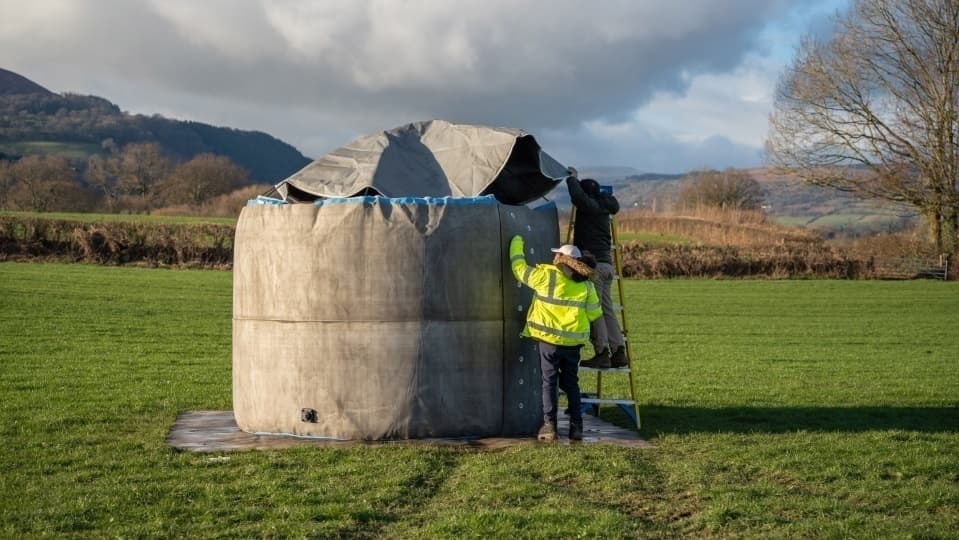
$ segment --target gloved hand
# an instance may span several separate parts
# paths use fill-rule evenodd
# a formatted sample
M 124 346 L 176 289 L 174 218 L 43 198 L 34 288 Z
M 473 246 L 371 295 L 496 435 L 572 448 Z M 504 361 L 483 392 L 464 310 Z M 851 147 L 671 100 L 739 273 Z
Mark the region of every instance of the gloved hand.
M 573 166 L 569 166 L 567 170 L 568 174 L 568 175 L 573 177 L 578 178 L 578 172 Z

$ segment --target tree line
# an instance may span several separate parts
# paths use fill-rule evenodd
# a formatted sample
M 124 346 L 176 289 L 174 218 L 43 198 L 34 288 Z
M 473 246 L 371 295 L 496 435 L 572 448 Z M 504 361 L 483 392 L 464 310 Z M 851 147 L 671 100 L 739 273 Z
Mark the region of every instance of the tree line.
M 198 122 L 174 120 L 158 115 L 147 116 L 123 113 L 118 106 L 101 97 L 72 94 L 34 93 L 28 94 L 0 95 L 0 143 L 34 142 L 41 141 L 98 144 L 109 139 L 120 147 L 145 141 L 159 143 L 167 154 L 178 160 L 185 160 L 200 154 L 209 153 L 225 156 L 246 169 L 255 182 L 277 183 L 311 161 L 292 146 L 265 133 L 213 126 Z
M 104 154 L 93 154 L 79 168 L 61 155 L 27 156 L 15 161 L 0 160 L 0 209 L 45 212 L 76 212 L 141 213 L 168 206 L 184 206 L 199 213 L 214 198 L 250 183 L 248 172 L 227 157 L 208 153 L 199 154 L 188 160 L 179 162 L 165 153 L 162 146 L 157 143 L 132 143 L 119 148 L 109 139 L 103 143 Z
M 835 18 L 835 31 L 828 39 L 806 38 L 778 88 L 767 147 L 771 163 L 802 177 L 808 182 L 911 207 L 924 216 L 930 236 L 940 253 L 955 254 L 959 251 L 959 3 L 955 0 L 854 0 L 846 13 Z

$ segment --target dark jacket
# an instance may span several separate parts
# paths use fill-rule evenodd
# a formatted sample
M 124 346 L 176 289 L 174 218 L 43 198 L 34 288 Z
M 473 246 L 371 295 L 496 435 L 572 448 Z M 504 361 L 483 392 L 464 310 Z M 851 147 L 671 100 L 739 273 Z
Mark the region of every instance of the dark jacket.
M 612 264 L 611 249 L 610 216 L 617 213 L 621 207 L 614 196 L 601 194 L 591 196 L 584 191 L 575 177 L 567 177 L 567 185 L 572 202 L 576 208 L 573 243 L 581 250 L 588 251 L 593 254 L 598 262 Z

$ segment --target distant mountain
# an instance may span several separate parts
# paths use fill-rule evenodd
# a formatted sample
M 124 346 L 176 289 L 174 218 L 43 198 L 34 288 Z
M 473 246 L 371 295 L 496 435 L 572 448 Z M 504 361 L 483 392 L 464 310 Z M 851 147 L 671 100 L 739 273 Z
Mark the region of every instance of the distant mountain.
M 578 169 L 579 178 L 592 178 L 602 183 L 612 180 L 640 174 L 640 171 L 632 167 L 624 166 L 584 166 Z
M 187 160 L 200 153 L 212 153 L 227 157 L 248 170 L 253 182 L 275 184 L 309 163 L 309 159 L 292 146 L 263 132 L 217 127 L 198 122 L 174 120 L 157 115 L 150 116 L 126 114 L 115 104 L 101 97 L 72 94 L 56 94 L 15 73 L 0 68 L 0 155 L 13 156 L 35 153 L 52 153 L 69 147 L 72 160 L 82 163 L 86 155 L 101 151 L 105 145 L 121 146 L 138 142 L 157 142 L 172 156 L 181 160 Z
M 27 94 L 52 95 L 54 94 L 45 88 L 14 72 L 0 68 L 0 96 L 5 95 L 18 95 Z
M 758 167 L 742 170 L 757 180 L 763 189 L 765 212 L 773 219 L 782 223 L 818 230 L 828 235 L 841 233 L 852 235 L 895 231 L 910 228 L 915 222 L 915 217 L 909 209 L 890 207 L 874 201 L 860 199 L 849 194 L 827 188 L 805 184 L 793 177 L 778 175 L 767 168 Z M 644 173 L 615 177 L 596 174 L 600 167 L 585 167 L 579 171 L 582 178 L 591 177 L 599 179 L 602 184 L 611 186 L 623 209 L 635 208 L 656 211 L 669 211 L 674 209 L 684 174 Z M 569 208 L 570 202 L 565 183 L 561 184 L 545 197 L 554 202 L 562 209 Z
M 632 167 L 609 167 L 589 166 L 578 170 L 579 178 L 594 178 L 603 185 L 611 186 L 615 195 L 623 208 L 643 207 L 649 209 L 666 210 L 671 207 L 679 188 L 679 180 L 685 175 L 679 174 L 655 173 L 641 173 Z M 561 208 L 567 208 L 571 204 L 565 183 L 561 183 L 545 197 L 557 204 Z

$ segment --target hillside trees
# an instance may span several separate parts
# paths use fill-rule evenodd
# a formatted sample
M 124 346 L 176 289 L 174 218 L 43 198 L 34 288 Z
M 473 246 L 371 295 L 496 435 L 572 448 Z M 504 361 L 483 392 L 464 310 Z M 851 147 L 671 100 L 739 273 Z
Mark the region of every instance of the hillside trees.
M 708 170 L 695 172 L 688 175 L 682 180 L 678 200 L 678 205 L 683 208 L 714 207 L 726 209 L 759 210 L 763 201 L 763 193 L 760 184 L 746 172 L 733 169 L 728 169 L 724 171 Z
M 213 198 L 249 183 L 248 173 L 228 158 L 211 154 L 200 154 L 189 161 L 179 165 L 165 179 L 159 187 L 159 196 L 167 205 L 185 205 L 198 208 Z
M 168 119 L 158 115 L 135 115 L 124 112 L 116 105 L 103 98 L 66 93 L 61 95 L 48 92 L 5 95 L 0 87 L 0 143 L 37 142 L 60 142 L 74 144 L 99 144 L 105 140 L 113 140 L 119 147 L 137 143 L 159 143 L 167 154 L 178 160 L 186 160 L 203 153 L 213 153 L 226 156 L 247 169 L 254 180 L 274 184 L 311 161 L 292 146 L 265 133 L 212 126 L 197 122 Z
M 804 40 L 792 65 L 778 87 L 767 147 L 772 163 L 801 176 L 807 182 L 828 186 L 867 197 L 909 205 L 925 217 L 933 240 L 940 252 L 955 253 L 959 250 L 959 58 L 959 3 L 955 0 L 854 0 L 849 13 L 837 18 L 837 30 L 829 41 Z
M 175 163 L 163 151 L 162 147 L 156 143 L 135 143 L 123 147 L 120 151 L 106 156 L 94 155 L 89 158 L 85 175 L 88 182 L 103 194 L 104 208 L 109 212 L 120 210 L 149 210 L 154 204 L 154 188 L 172 172 Z M 104 146 L 109 149 L 114 147 L 110 145 Z
M 93 155 L 87 161 L 81 178 L 78 169 L 60 155 L 30 156 L 14 161 L 0 160 L 0 209 L 32 211 L 92 211 L 148 213 L 165 205 L 181 206 L 177 211 L 201 214 L 208 209 L 204 208 L 212 199 L 249 183 L 248 172 L 226 157 L 209 154 L 202 154 L 180 165 L 163 153 L 161 146 L 155 143 L 137 143 L 118 148 L 110 144 L 103 146 L 107 153 Z
M 28 156 L 18 161 L 5 165 L 0 172 L 0 187 L 3 191 L 0 195 L 0 200 L 6 208 L 18 210 L 40 212 L 57 210 L 66 211 L 78 211 L 88 209 L 90 204 L 90 197 L 77 182 L 76 173 L 67 160 L 60 156 Z

